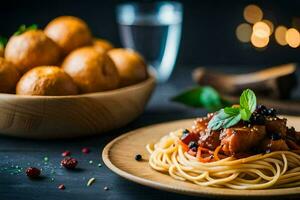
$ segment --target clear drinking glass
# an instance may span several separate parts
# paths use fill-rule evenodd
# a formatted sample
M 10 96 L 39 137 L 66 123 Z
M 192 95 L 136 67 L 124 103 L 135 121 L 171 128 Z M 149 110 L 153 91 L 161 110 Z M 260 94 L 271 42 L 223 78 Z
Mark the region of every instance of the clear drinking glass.
M 133 49 L 142 54 L 148 63 L 154 70 L 158 82 L 164 82 L 168 80 L 174 67 L 178 51 L 181 36 L 182 18 L 183 11 L 181 3 L 176 2 L 143 2 L 139 3 L 127 3 L 117 6 L 117 21 L 119 25 L 119 29 L 122 43 L 125 48 Z

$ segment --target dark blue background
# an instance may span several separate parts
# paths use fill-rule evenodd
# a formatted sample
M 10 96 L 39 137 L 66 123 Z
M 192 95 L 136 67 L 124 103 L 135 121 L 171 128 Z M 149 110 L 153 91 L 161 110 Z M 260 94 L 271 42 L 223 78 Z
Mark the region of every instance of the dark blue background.
M 281 24 L 291 28 L 293 17 L 300 17 L 300 1 L 285 0 L 271 1 L 234 1 L 230 0 L 222 1 L 216 1 L 206 0 L 202 1 L 183 0 L 184 10 L 184 16 L 182 40 L 178 60 L 178 64 L 190 65 L 225 64 L 235 65 L 248 64 L 275 64 L 300 61 L 300 48 L 295 49 L 279 46 L 275 41 L 273 34 L 270 43 L 266 49 L 262 50 L 256 50 L 249 44 L 243 44 L 238 41 L 235 34 L 235 30 L 238 25 L 243 22 L 243 8 L 249 4 L 254 3 L 260 6 L 264 13 L 265 18 L 273 21 L 275 27 Z M 57 16 L 64 15 L 74 15 L 82 18 L 87 21 L 95 35 L 111 40 L 116 46 L 120 46 L 118 33 L 118 29 L 115 18 L 115 6 L 119 3 L 125 1 L 111 0 L 101 0 L 97 1 L 87 0 L 28 0 L 24 1 L 10 0 L 1 3 L 0 18 L 0 35 L 8 36 L 16 30 L 20 24 L 29 24 L 36 23 L 43 27 L 52 19 Z

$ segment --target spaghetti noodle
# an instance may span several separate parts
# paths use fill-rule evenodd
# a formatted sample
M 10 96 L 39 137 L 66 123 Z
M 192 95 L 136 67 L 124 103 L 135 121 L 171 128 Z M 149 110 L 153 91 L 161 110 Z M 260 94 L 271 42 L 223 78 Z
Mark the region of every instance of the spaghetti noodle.
M 278 188 L 291 187 L 300 186 L 300 155 L 291 151 L 278 151 L 262 154 L 257 154 L 242 158 L 236 158 L 233 156 L 226 156 L 219 154 L 220 146 L 214 151 L 209 153 L 209 149 L 198 150 L 196 155 L 191 154 L 181 140 L 183 130 L 179 130 L 162 137 L 156 144 L 148 144 L 146 148 L 150 154 L 149 163 L 152 168 L 158 171 L 168 174 L 175 179 L 183 181 L 189 181 L 198 185 L 216 187 L 225 187 L 235 189 L 255 189 Z M 208 157 L 202 157 L 202 153 L 209 155 Z

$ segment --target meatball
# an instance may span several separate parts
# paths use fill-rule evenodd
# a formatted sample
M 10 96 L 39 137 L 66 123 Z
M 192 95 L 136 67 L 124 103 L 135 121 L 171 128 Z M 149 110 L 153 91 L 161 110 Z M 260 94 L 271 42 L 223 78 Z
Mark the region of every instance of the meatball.
M 62 65 L 62 67 L 65 71 L 67 73 L 72 77 L 79 88 L 81 93 L 87 93 L 96 92 L 115 89 L 119 86 L 119 75 L 116 66 L 107 54 L 103 52 L 95 50 L 93 47 L 84 47 L 74 51 L 66 57 Z
M 225 129 L 224 129 L 220 135 L 222 150 L 226 155 L 234 155 L 238 153 L 248 152 L 252 148 L 256 146 L 263 140 L 266 135 L 266 130 L 265 126 L 261 125 L 255 125 L 252 127 L 233 127 Z
M 13 63 L 22 74 L 34 67 L 44 65 L 53 65 L 57 64 L 60 58 L 60 50 L 56 43 L 46 36 L 43 31 L 39 30 L 30 30 L 18 35 L 12 36 L 9 40 L 5 49 L 5 58 L 9 61 Z
M 8 61 L 3 58 L 0 58 L 0 92 L 3 93 L 14 93 L 16 85 L 19 79 L 20 78 L 19 73 L 16 68 L 12 63 Z
M 30 70 L 25 74 L 23 76 L 17 84 L 16 93 L 20 95 L 31 95 L 50 96 L 73 95 L 77 94 L 78 92 L 77 88 L 74 82 L 71 77 L 60 68 L 55 66 L 41 66 Z
M 112 49 L 113 49 L 113 45 L 108 41 L 103 39 L 95 38 L 94 37 L 92 44 L 92 46 L 96 49 L 100 51 L 102 51 L 106 52 Z
M 48 37 L 49 37 L 53 40 L 60 46 L 63 51 L 65 55 L 77 48 L 91 44 L 92 40 L 91 32 L 87 24 L 82 20 L 76 17 L 70 16 L 62 16 L 56 18 L 49 23 L 46 27 L 44 31 Z
M 138 53 L 128 49 L 124 49 L 118 48 L 120 49 L 114 49 L 109 51 L 108 53 L 116 65 L 119 73 L 120 75 L 121 82 L 121 86 L 126 86 L 134 84 L 142 81 L 146 79 L 148 75 L 147 72 L 147 67 L 145 62 L 141 56 Z

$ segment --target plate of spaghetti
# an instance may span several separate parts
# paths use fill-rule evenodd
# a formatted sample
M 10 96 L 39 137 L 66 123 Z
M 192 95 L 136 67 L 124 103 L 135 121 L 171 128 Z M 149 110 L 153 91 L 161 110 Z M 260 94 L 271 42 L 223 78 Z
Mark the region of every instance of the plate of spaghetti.
M 300 193 L 300 131 L 300 117 L 292 116 L 279 116 L 274 109 L 257 104 L 254 92 L 248 89 L 240 95 L 240 104 L 224 108 L 200 118 L 175 121 L 146 127 L 132 131 L 117 138 L 108 144 L 104 149 L 102 156 L 105 163 L 112 171 L 128 179 L 141 184 L 159 189 L 192 195 L 215 197 L 234 197 L 238 198 L 267 197 L 297 197 Z

